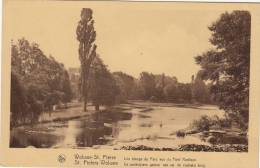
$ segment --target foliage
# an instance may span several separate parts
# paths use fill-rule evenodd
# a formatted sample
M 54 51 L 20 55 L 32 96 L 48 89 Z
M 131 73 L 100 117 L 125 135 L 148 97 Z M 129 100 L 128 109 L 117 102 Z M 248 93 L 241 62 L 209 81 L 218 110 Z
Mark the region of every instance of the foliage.
M 87 89 L 88 85 L 88 81 L 91 64 L 95 58 L 96 56 L 96 50 L 97 46 L 94 43 L 94 42 L 96 38 L 96 32 L 94 29 L 94 21 L 92 17 L 92 13 L 93 13 L 92 9 L 88 8 L 83 8 L 81 12 L 81 19 L 78 23 L 78 25 L 76 31 L 77 39 L 79 42 L 79 48 L 78 52 L 79 54 L 79 58 L 81 65 L 80 88 L 80 94 L 81 92 L 84 99 L 84 111 L 86 111 L 86 108 L 88 93 Z
M 179 92 L 178 88 L 177 83 L 169 83 L 171 84 L 167 84 L 164 89 L 163 92 L 164 90 L 164 94 L 167 100 L 173 102 L 177 102 L 179 94 Z
M 131 76 L 125 73 L 121 72 L 115 72 L 114 71 L 113 76 L 116 81 L 117 85 L 118 85 L 120 90 L 120 94 L 117 97 L 117 101 L 120 102 L 125 102 L 126 100 L 133 99 L 135 95 L 134 93 L 135 85 L 136 84 L 135 81 L 134 77 Z
M 191 123 L 192 128 L 196 129 L 194 130 L 203 131 L 209 131 L 210 128 L 213 124 L 212 120 L 211 119 L 211 118 L 206 115 L 203 116 L 199 119 L 198 120 L 194 120 L 192 124 Z
M 54 58 L 50 56 L 49 58 L 41 51 L 38 44 L 30 42 L 23 38 L 18 40 L 17 44 L 12 44 L 11 49 L 11 75 L 12 73 L 11 82 L 11 119 L 14 125 L 25 122 L 36 122 L 41 112 L 45 110 L 51 110 L 52 106 L 60 102 L 66 103 L 71 100 L 70 83 L 68 75 L 66 70 L 63 65 L 57 62 Z
M 202 69 L 199 73 L 199 76 L 203 79 L 212 81 L 211 92 L 219 103 L 220 108 L 225 110 L 228 115 L 235 121 L 241 125 L 241 127 L 247 127 L 248 123 L 249 105 L 249 91 L 250 47 L 250 37 L 251 17 L 249 12 L 245 11 L 234 11 L 231 13 L 223 13 L 220 18 L 209 27 L 209 29 L 212 33 L 210 41 L 215 48 L 200 55 L 195 58 L 196 63 L 200 65 Z
M 81 98 L 80 95 L 80 89 L 78 88 L 80 88 L 79 84 L 80 86 L 79 80 L 80 82 L 80 69 L 78 68 L 69 68 L 68 71 L 70 83 L 71 86 L 72 98 L 75 99 L 79 100 Z
M 231 126 L 231 120 L 227 118 L 220 118 L 217 116 L 216 115 L 212 117 L 206 116 L 208 115 L 204 115 L 199 118 L 200 119 L 194 120 L 191 124 L 191 128 L 198 131 L 210 131 L 208 130 L 213 129 L 230 128 Z
M 209 88 L 208 90 L 207 86 L 203 80 L 198 76 L 197 76 L 193 82 L 192 80 L 192 96 L 194 101 L 202 103 L 209 103 L 210 101 L 210 97 Z
M 153 74 L 146 72 L 142 72 L 140 75 L 140 84 L 142 87 L 144 92 L 143 93 L 143 98 L 147 100 L 148 99 L 149 99 L 153 96 L 155 95 L 156 86 L 155 77 Z
M 202 103 L 211 103 L 210 98 L 209 88 L 203 81 L 198 78 L 190 83 L 182 83 L 178 82 L 177 78 L 173 76 L 174 77 L 167 76 L 164 74 L 154 74 L 146 72 L 141 72 L 139 81 L 136 79 L 134 83 L 132 81 L 131 83 L 133 95 L 131 98 L 135 99 L 139 99 L 148 100 L 159 102 L 165 102 L 186 103 L 190 103 L 194 101 Z
M 11 82 L 12 80 L 11 89 L 11 123 L 11 127 L 12 127 L 18 124 L 20 122 L 17 120 L 21 119 L 25 119 L 24 118 L 26 112 L 27 106 L 26 99 L 25 90 L 22 86 L 19 80 L 17 75 L 13 73 L 11 73 Z
M 192 98 L 192 88 L 191 84 L 187 84 L 179 83 L 178 87 L 180 95 L 179 93 L 179 99 L 185 102 L 191 102 Z
M 179 130 L 176 132 L 176 136 L 179 137 L 185 137 L 186 135 L 185 131 L 181 130 Z
M 108 70 L 99 57 L 95 57 L 95 59 L 93 62 L 90 73 L 89 80 L 89 97 L 92 101 L 96 108 L 96 110 L 99 110 L 99 105 L 103 105 L 110 106 L 114 104 L 115 104 L 116 98 L 116 97 L 119 93 L 119 89 L 113 76 Z
M 202 103 L 211 103 L 210 98 L 211 100 L 208 86 L 201 80 L 197 79 L 190 83 L 182 83 L 178 82 L 177 78 L 173 76 L 171 77 L 164 74 L 154 74 L 146 72 L 139 73 L 141 78 L 137 79 L 130 75 L 122 72 L 113 72 L 113 78 L 115 79 L 116 83 L 119 88 L 120 92 L 117 96 L 116 100 L 118 103 L 127 102 L 127 100 L 148 100 L 156 102 L 165 102 L 186 103 L 190 103 L 194 101 Z
M 61 88 L 61 89 L 64 94 L 62 97 L 62 102 L 66 103 L 71 101 L 71 100 L 73 96 L 72 89 L 71 87 L 69 75 L 67 71 L 62 72 L 64 73 L 63 76 L 63 82 Z

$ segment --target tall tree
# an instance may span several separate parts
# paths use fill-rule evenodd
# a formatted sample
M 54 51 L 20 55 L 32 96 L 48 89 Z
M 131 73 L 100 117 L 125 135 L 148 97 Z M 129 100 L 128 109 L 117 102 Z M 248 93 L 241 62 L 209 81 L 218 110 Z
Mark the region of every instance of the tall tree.
M 211 91 L 219 103 L 220 108 L 224 109 L 231 118 L 239 123 L 246 128 L 248 123 L 249 103 L 249 85 L 250 53 L 250 37 L 251 17 L 249 11 L 234 11 L 231 13 L 223 13 L 220 18 L 209 27 L 209 29 L 212 33 L 210 41 L 216 48 L 194 58 L 198 64 L 201 65 L 202 70 L 198 74 L 204 79 L 213 81 L 211 88 Z
M 81 19 L 78 23 L 78 25 L 76 31 L 77 39 L 79 42 L 79 50 L 78 48 L 79 57 L 81 64 L 81 91 L 84 101 L 84 111 L 88 110 L 87 109 L 87 103 L 88 91 L 87 87 L 88 85 L 88 81 L 91 64 L 94 59 L 96 56 L 96 50 L 97 46 L 94 43 L 94 42 L 96 38 L 96 32 L 94 29 L 94 21 L 92 17 L 92 13 L 93 13 L 92 9 L 88 8 L 83 8 L 81 12 Z

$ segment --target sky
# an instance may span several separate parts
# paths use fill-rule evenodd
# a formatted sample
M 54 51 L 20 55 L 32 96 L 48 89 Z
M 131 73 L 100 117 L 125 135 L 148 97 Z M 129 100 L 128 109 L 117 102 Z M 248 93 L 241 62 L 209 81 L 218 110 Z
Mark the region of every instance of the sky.
M 197 72 L 201 68 L 195 64 L 194 57 L 206 51 L 212 47 L 209 40 L 211 34 L 207 27 L 219 18 L 220 14 L 224 12 L 220 10 L 207 10 L 199 8 L 194 9 L 192 8 L 178 7 L 173 3 L 163 3 L 159 5 L 155 3 L 130 3 L 122 2 L 114 3 L 80 2 L 70 3 L 64 2 L 58 4 L 54 2 L 40 1 L 38 2 L 9 2 L 7 10 L 8 20 L 6 21 L 10 30 L 9 38 L 15 41 L 23 37 L 32 42 L 37 42 L 46 56 L 51 55 L 58 61 L 63 63 L 66 68 L 73 67 L 79 67 L 78 50 L 79 43 L 76 39 L 76 31 L 77 23 L 80 18 L 80 11 L 84 7 L 93 9 L 93 17 L 95 21 L 95 29 L 97 33 L 96 43 L 98 47 L 97 52 L 103 60 L 111 72 L 118 71 L 122 71 L 135 77 L 139 77 L 140 72 L 145 71 L 157 74 L 165 73 L 170 76 L 176 76 L 179 82 L 191 82 L 191 76 Z

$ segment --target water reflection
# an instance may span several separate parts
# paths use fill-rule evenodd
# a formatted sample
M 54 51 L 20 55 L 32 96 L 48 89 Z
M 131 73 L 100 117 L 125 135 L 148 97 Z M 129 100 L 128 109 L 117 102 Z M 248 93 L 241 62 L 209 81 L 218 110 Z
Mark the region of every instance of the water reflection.
M 31 132 L 22 130 L 18 129 L 20 130 L 14 130 L 16 131 L 12 132 L 10 142 L 10 147 L 21 148 L 28 147 L 47 148 L 54 146 L 52 145 L 54 144 L 62 139 L 62 137 L 50 134 L 42 133 Z
M 12 130 L 11 134 L 10 147 L 26 147 L 47 148 L 52 147 L 56 148 L 63 147 L 91 147 L 94 145 L 101 145 L 106 144 L 113 140 L 119 134 L 119 130 L 118 121 L 125 120 L 129 120 L 133 117 L 131 113 L 119 112 L 99 112 L 83 118 L 79 120 L 72 120 L 65 122 L 60 122 L 45 124 L 39 124 L 33 127 L 22 127 Z M 56 131 L 52 131 L 54 132 L 46 131 L 53 128 Z
M 193 120 L 198 118 L 202 115 L 219 115 L 223 113 L 216 108 L 210 109 L 209 108 L 201 110 L 201 109 L 174 107 L 150 107 L 145 110 L 141 108 L 136 108 L 132 107 L 125 110 L 104 111 L 92 114 L 83 118 L 60 122 L 55 122 L 36 125 L 32 127 L 20 127 L 11 131 L 11 136 L 10 147 L 25 147 L 48 148 L 61 148 L 65 147 L 74 148 L 87 147 L 98 148 L 105 147 L 120 148 L 120 146 L 134 145 L 144 145 L 152 147 L 175 147 L 181 144 L 187 144 L 191 143 L 206 144 L 200 138 L 191 136 L 180 139 L 172 135 L 173 132 L 187 127 Z

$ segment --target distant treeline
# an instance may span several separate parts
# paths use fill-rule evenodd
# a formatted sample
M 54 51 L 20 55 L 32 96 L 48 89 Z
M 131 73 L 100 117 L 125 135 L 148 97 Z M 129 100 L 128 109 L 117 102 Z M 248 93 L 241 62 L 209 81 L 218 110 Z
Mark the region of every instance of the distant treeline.
M 110 106 L 117 103 L 125 103 L 129 100 L 143 100 L 157 102 L 187 103 L 197 103 L 208 104 L 213 102 L 213 97 L 210 93 L 209 89 L 211 85 L 204 82 L 204 81 L 197 77 L 191 76 L 191 83 L 182 83 L 178 82 L 177 78 L 168 76 L 161 74 L 160 75 L 151 73 L 145 72 L 140 73 L 140 77 L 138 79 L 128 74 L 121 72 L 115 72 L 111 73 L 104 64 L 100 57 L 98 55 L 91 65 L 91 69 L 89 78 L 88 89 L 88 100 L 92 102 L 96 107 L 97 111 L 99 109 L 99 105 L 103 105 Z M 81 84 L 79 78 L 72 78 L 71 83 L 79 83 L 79 88 Z M 78 92 L 72 94 L 75 95 L 79 95 L 75 97 L 81 97 L 80 92 L 76 91 L 79 90 L 74 88 L 71 90 Z
M 135 79 L 135 78 L 122 72 L 114 72 L 113 75 L 116 80 L 118 85 L 120 89 L 120 93 L 118 97 L 119 101 L 123 101 L 131 99 L 148 100 L 156 102 L 163 102 L 186 103 L 211 103 L 211 98 L 209 92 L 208 86 L 201 79 L 197 78 L 191 77 L 191 83 L 182 83 L 178 82 L 177 78 L 173 76 L 174 77 L 167 76 L 163 74 L 154 74 L 146 72 L 140 73 L 139 79 Z
M 25 38 L 19 39 L 17 43 L 12 42 L 11 49 L 11 127 L 14 126 L 25 123 L 32 123 L 37 121 L 39 116 L 42 111 L 51 111 L 54 105 L 61 103 L 65 104 L 71 100 L 72 96 L 69 77 L 68 73 L 63 65 L 55 60 L 52 56 L 47 57 L 42 51 L 36 43 L 30 43 Z

